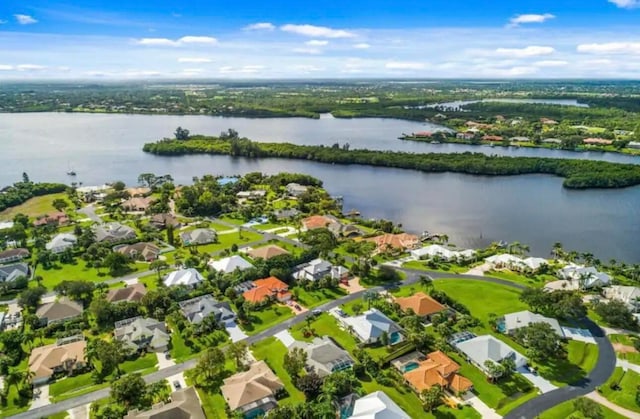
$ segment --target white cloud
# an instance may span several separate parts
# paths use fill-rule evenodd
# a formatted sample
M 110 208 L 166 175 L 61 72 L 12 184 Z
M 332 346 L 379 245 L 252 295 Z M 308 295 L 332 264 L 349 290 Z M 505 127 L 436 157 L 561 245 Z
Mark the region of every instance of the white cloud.
M 29 15 L 21 14 L 14 14 L 14 16 L 17 22 L 21 25 L 25 25 L 34 24 L 38 22 L 39 21 Z
M 499 68 L 493 69 L 489 68 L 485 70 L 485 75 L 489 77 L 516 77 L 527 76 L 535 73 L 539 70 L 537 68 L 529 66 L 515 66 L 517 67 L 505 68 Z
M 533 64 L 537 67 L 563 67 L 568 65 L 569 64 L 567 61 L 561 60 L 541 60 L 543 61 L 538 61 Z
M 309 42 L 308 40 L 305 44 L 309 46 L 324 46 L 328 45 L 329 42 L 325 40 L 310 40 Z
M 426 64 L 421 62 L 399 61 L 393 61 L 385 63 L 385 68 L 391 70 L 420 70 L 426 68 Z
M 367 43 L 358 43 L 353 45 L 353 48 L 360 49 L 367 49 L 371 47 L 371 45 Z
M 317 55 L 322 54 L 322 50 L 315 48 L 294 48 L 292 51 L 295 53 L 302 54 Z
M 548 20 L 555 18 L 555 15 L 548 13 L 543 14 L 523 14 L 517 15 L 510 19 L 508 26 L 511 27 L 516 27 L 521 24 L 536 23 L 542 23 Z
M 15 67 L 19 71 L 41 71 L 47 69 L 47 67 L 46 66 L 30 64 L 21 64 Z
M 495 55 L 501 56 L 505 56 L 513 58 L 521 58 L 539 56 L 553 54 L 556 50 L 552 47 L 546 46 L 528 46 L 523 48 L 498 48 L 494 51 Z
M 308 73 L 322 71 L 325 69 L 323 67 L 319 67 L 312 65 L 296 65 L 292 68 L 297 71 L 305 73 Z
M 13 66 L 9 65 L 1 65 L 0 63 L 0 71 L 11 71 L 15 68 Z
M 610 42 L 608 43 L 603 43 L 581 44 L 577 46 L 577 51 L 582 53 L 597 54 L 640 54 L 640 42 Z
M 260 72 L 267 67 L 260 65 L 245 65 L 241 67 L 224 66 L 220 67 L 218 71 L 222 74 L 255 74 Z
M 164 46 L 171 47 L 179 47 L 188 44 L 213 45 L 217 44 L 217 39 L 212 37 L 204 36 L 185 36 L 176 40 L 172 40 L 167 38 L 144 38 L 136 40 L 137 45 L 164 47 Z
M 608 0 L 609 2 L 614 4 L 618 7 L 627 9 L 640 8 L 640 0 Z
M 258 22 L 260 23 L 256 23 L 248 25 L 243 28 L 243 30 L 248 31 L 272 31 L 276 28 L 275 27 L 272 23 L 266 22 Z
M 287 24 L 280 27 L 281 30 L 287 32 L 310 37 L 333 38 L 350 38 L 355 36 L 355 34 L 345 30 L 305 24 L 303 25 Z
M 209 58 L 201 57 L 179 57 L 177 61 L 181 63 L 211 63 L 213 60 Z

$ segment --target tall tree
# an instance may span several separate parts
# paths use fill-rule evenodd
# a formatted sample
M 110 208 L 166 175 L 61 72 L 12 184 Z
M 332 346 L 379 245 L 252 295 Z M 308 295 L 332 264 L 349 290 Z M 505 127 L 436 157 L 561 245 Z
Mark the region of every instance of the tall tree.
M 423 390 L 421 393 L 421 397 L 424 403 L 424 407 L 427 411 L 431 412 L 440 404 L 441 400 L 444 395 L 444 390 L 439 384 L 435 384 L 428 389 Z
M 140 373 L 133 373 L 124 376 L 114 381 L 111 385 L 111 398 L 117 403 L 123 405 L 128 409 L 141 406 L 146 396 L 146 384 Z
M 307 359 L 307 355 L 305 351 L 301 348 L 295 347 L 284 355 L 284 368 L 287 372 L 293 379 L 297 378 L 304 369 L 306 364 Z

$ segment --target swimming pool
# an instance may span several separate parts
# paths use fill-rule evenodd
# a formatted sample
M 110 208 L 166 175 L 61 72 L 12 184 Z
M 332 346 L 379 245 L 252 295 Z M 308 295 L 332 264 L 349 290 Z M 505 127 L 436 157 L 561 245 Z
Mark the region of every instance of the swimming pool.
M 415 362 L 409 362 L 402 367 L 402 370 L 404 373 L 409 372 L 418 368 L 419 366 L 419 364 Z
M 402 342 L 402 336 L 400 332 L 394 332 L 390 334 L 389 339 L 390 344 L 392 344 L 392 345 L 400 342 L 401 340 Z

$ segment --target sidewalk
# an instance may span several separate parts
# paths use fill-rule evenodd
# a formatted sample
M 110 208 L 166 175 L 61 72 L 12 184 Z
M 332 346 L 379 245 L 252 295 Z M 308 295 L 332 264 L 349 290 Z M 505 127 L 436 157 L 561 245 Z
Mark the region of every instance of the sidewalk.
M 598 393 L 595 391 L 590 393 L 585 396 L 597 402 L 619 414 L 626 417 L 630 419 L 640 419 L 640 414 L 629 410 L 619 406 L 609 401 Z

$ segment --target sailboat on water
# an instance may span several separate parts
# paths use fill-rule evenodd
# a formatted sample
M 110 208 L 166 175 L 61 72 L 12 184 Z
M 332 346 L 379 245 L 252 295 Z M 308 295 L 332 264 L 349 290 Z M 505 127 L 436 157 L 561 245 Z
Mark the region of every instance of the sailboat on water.
M 71 166 L 70 164 L 69 167 L 66 173 L 69 176 L 76 176 L 76 172 L 75 171 Z

